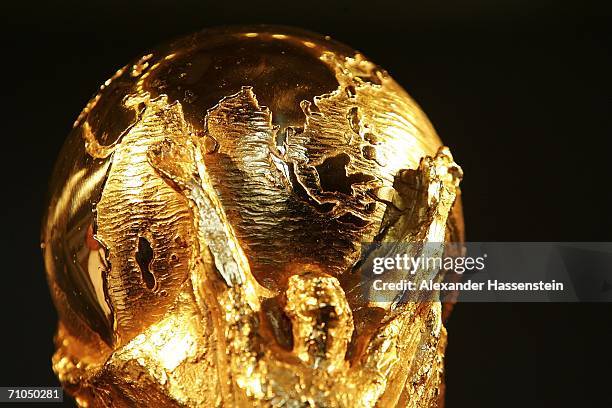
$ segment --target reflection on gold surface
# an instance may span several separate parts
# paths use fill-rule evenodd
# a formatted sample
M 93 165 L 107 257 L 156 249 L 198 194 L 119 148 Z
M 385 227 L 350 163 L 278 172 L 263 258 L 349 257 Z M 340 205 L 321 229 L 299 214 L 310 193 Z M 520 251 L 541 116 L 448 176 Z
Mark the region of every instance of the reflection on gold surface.
M 43 226 L 44 257 L 50 288 L 60 316 L 53 367 L 65 387 L 82 406 L 434 406 L 442 404 L 443 357 L 446 339 L 440 303 L 377 304 L 360 285 L 361 242 L 440 242 L 464 239 L 458 185 L 462 174 L 420 108 L 388 74 L 360 54 L 328 38 L 292 29 L 260 26 L 202 31 L 137 58 L 107 81 L 78 118 L 62 152 L 51 183 L 51 202 Z

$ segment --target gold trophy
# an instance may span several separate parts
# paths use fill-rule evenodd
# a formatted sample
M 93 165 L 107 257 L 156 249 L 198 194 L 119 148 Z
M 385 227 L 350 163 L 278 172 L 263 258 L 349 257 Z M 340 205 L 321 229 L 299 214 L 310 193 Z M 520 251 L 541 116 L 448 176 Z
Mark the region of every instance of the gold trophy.
M 327 37 L 285 27 L 257 26 L 205 30 L 149 52 L 122 68 L 104 83 L 77 119 L 54 169 L 49 207 L 43 223 L 42 243 L 49 286 L 59 315 L 53 368 L 65 389 L 84 407 L 316 407 L 435 407 L 443 404 L 443 361 L 446 339 L 441 302 L 378 303 L 363 290 L 360 270 L 363 242 L 396 243 L 463 242 L 463 225 L 458 186 L 462 173 L 421 109 L 387 73 L 358 52 Z

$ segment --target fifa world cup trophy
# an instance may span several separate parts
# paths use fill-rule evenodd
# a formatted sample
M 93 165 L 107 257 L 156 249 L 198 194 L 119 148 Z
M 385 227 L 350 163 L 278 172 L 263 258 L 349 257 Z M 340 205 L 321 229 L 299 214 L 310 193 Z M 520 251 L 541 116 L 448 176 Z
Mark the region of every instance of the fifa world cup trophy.
M 117 71 L 83 109 L 66 141 L 52 177 L 49 208 L 43 222 L 42 243 L 49 286 L 59 317 L 53 368 L 65 389 L 84 407 L 253 407 L 435 407 L 443 404 L 443 362 L 446 339 L 441 302 L 378 302 L 364 289 L 361 268 L 368 256 L 361 243 L 438 243 L 463 241 L 463 226 L 459 187 L 462 172 L 422 111 L 389 74 L 361 54 L 329 38 L 285 27 L 255 26 L 205 30 L 149 52 Z

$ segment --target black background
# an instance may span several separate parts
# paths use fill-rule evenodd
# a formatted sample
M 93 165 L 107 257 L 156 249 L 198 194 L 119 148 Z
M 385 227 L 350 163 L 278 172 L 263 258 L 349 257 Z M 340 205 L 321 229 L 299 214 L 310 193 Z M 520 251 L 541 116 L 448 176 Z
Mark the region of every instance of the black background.
M 57 384 L 49 365 L 56 317 L 47 289 L 39 246 L 39 228 L 50 169 L 75 117 L 100 84 L 126 62 L 163 41 L 212 25 L 259 23 L 294 25 L 327 34 L 356 48 L 387 69 L 422 106 L 464 170 L 463 195 L 468 241 L 612 241 L 611 144 L 611 15 L 609 7 L 586 2 L 472 0 L 460 2 L 420 1 L 319 2 L 311 0 L 270 3 L 262 1 L 239 2 L 235 0 L 214 3 L 157 1 L 129 2 L 97 1 L 38 4 L 25 1 L 3 4 L 2 18 L 0 94 L 2 98 L 1 171 L 1 282 L 2 304 L 0 385 L 44 386 Z M 447 407 L 509 407 L 612 406 L 609 381 L 612 310 L 611 304 L 459 304 L 448 322 Z

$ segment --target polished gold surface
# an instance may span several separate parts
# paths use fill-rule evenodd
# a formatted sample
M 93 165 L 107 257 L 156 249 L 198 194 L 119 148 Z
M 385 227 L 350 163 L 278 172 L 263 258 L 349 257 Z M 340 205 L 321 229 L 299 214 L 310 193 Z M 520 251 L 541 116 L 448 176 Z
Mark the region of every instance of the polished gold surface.
M 51 200 L 43 225 L 43 250 L 49 285 L 60 317 L 52 368 L 80 406 L 303 406 L 358 407 L 385 406 L 425 407 L 442 405 L 445 334 L 440 303 L 385 304 L 372 300 L 360 283 L 361 242 L 427 242 L 462 241 L 463 228 L 458 186 L 462 174 L 421 109 L 389 75 L 360 54 L 328 38 L 289 28 L 257 26 L 202 31 L 146 54 L 121 69 L 105 83 L 77 119 L 59 158 L 51 183 Z

